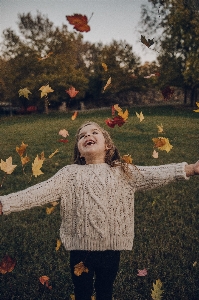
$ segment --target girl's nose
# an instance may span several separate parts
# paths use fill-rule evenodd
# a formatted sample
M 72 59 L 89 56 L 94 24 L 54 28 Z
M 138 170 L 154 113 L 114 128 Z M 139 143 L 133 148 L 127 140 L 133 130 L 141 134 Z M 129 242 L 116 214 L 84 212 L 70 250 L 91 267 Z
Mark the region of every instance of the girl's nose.
M 90 136 L 90 134 L 88 133 L 84 135 L 86 136 L 84 137 Z

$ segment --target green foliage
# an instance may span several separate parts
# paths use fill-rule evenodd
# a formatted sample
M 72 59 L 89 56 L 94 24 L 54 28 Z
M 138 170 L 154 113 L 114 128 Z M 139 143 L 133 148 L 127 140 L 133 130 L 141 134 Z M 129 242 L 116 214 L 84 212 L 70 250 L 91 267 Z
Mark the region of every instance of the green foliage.
M 71 121 L 71 114 L 59 114 L 20 116 L 9 118 L 1 118 L 0 129 L 0 158 L 5 159 L 9 156 L 13 156 L 13 163 L 18 165 L 13 174 L 8 175 L 0 191 L 1 195 L 20 190 L 50 177 L 66 164 L 70 164 L 72 160 L 75 133 L 78 127 L 86 120 L 92 120 L 97 122 L 109 131 L 121 154 L 131 154 L 134 164 L 141 165 L 155 165 L 185 161 L 192 163 L 198 159 L 198 130 L 199 122 L 198 115 L 192 111 L 170 106 L 130 108 L 128 121 L 122 127 L 108 128 L 103 120 L 110 116 L 111 110 L 80 113 L 75 121 Z M 199 223 L 198 219 L 199 209 L 199 200 L 198 178 L 196 177 L 189 180 L 173 183 L 167 186 L 153 190 L 137 193 L 135 201 L 135 237 L 133 251 L 122 251 L 121 256 L 120 268 L 114 286 L 114 300 L 140 300 L 151 299 L 151 293 L 152 283 L 159 278 L 163 284 L 164 290 L 163 299 L 197 300 L 199 296 L 199 276 L 198 264 L 192 266 L 195 261 L 199 262 L 199 242 L 198 235 Z M 73 294 L 73 287 L 70 274 L 69 259 L 69 253 L 64 250 L 63 245 L 57 252 L 55 249 L 61 221 L 57 205 L 53 214 L 46 215 L 46 206 L 0 217 L 0 259 L 7 253 L 18 260 L 15 269 L 10 273 L 0 276 L 0 296 L 1 300 L 14 299 L 26 300 L 30 299 L 39 300 L 37 299 L 55 300 L 70 299 L 70 294 Z M 44 174 L 28 182 L 22 172 L 20 158 L 15 150 L 15 146 L 20 146 L 22 141 L 28 145 L 27 150 L 28 156 L 33 160 L 35 156 L 44 150 L 46 157 L 59 147 L 59 152 L 42 167 Z M 153 145 L 152 138 L 157 136 L 157 124 L 163 123 L 165 134 L 171 142 L 173 148 L 169 153 L 161 152 L 158 159 L 152 158 Z M 60 137 L 57 132 L 65 127 L 69 132 L 68 143 L 64 144 L 56 142 Z M 43 275 L 49 276 L 52 290 L 45 289 L 40 283 L 38 278 Z M 147 268 L 147 276 L 143 277 L 137 276 L 137 269 Z M 134 113 L 143 111 L 145 119 L 141 124 Z M 28 171 L 32 163 L 28 163 L 26 167 Z M 0 170 L 0 181 L 4 173 Z

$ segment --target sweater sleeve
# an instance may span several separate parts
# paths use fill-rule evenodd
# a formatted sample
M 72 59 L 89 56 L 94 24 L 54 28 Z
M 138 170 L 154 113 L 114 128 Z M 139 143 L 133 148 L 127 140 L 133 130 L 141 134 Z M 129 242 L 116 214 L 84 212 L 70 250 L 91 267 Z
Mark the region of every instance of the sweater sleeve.
M 21 210 L 29 209 L 36 206 L 40 206 L 50 202 L 56 201 L 60 199 L 61 194 L 63 185 L 63 181 L 67 174 L 67 166 L 59 171 L 53 176 L 47 180 L 32 186 L 24 190 L 9 194 L 4 196 L 0 196 L 0 200 L 2 204 L 3 208 L 3 214 L 8 214 L 12 212 L 23 211 Z
M 136 188 L 136 190 L 141 190 L 150 189 L 162 186 L 167 184 L 173 181 L 189 179 L 190 178 L 186 176 L 185 168 L 186 162 L 182 162 L 184 163 L 171 164 L 167 164 L 158 166 L 130 166 L 131 173 L 133 178 L 136 178 L 133 180 Z M 135 167 L 136 169 L 136 176 L 134 176 L 135 172 Z

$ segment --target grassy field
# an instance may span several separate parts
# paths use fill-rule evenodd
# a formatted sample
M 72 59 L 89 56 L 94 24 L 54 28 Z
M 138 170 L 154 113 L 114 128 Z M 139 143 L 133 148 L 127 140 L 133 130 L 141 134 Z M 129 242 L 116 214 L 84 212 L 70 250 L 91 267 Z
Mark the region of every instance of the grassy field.
M 168 106 L 153 107 L 129 108 L 130 113 L 128 121 L 121 127 L 109 128 L 104 121 L 107 117 L 111 117 L 111 110 L 79 113 L 77 120 L 71 121 L 71 114 L 58 114 L 5 117 L 0 117 L 0 159 L 4 160 L 11 156 L 17 167 L 11 175 L 7 175 L 0 190 L 0 196 L 20 190 L 45 180 L 54 174 L 65 165 L 71 163 L 73 154 L 74 136 L 78 127 L 86 120 L 96 121 L 109 131 L 121 154 L 131 154 L 135 165 L 155 165 L 186 161 L 192 163 L 199 159 L 199 114 L 184 108 Z M 199 177 L 194 177 L 189 180 L 173 183 L 160 189 L 137 193 L 135 200 L 135 234 L 134 247 L 132 251 L 122 251 L 120 267 L 114 286 L 114 300 L 151 300 L 151 290 L 154 282 L 159 278 L 163 284 L 163 300 L 199 300 Z M 59 250 L 55 250 L 56 242 L 59 237 L 60 218 L 58 205 L 52 215 L 45 214 L 48 205 L 0 217 L 0 262 L 6 253 L 16 259 L 17 263 L 13 271 L 4 275 L 0 274 L 0 299 L 5 300 L 15 299 L 24 300 L 68 300 L 73 291 L 69 267 L 69 253 L 61 246 Z M 169 152 L 159 151 L 159 159 L 152 158 L 153 146 L 152 137 L 164 136 L 168 138 L 174 148 Z M 36 156 L 44 151 L 46 159 L 43 164 L 42 170 L 44 174 L 37 177 L 31 177 L 31 164 Z M 28 145 L 26 154 L 32 159 L 25 167 L 25 176 L 22 169 L 20 158 L 15 149 L 23 142 Z M 68 143 L 64 144 L 57 141 L 62 137 L 57 134 L 63 127 L 69 131 Z M 45 288 L 39 281 L 41 275 L 49 275 L 52 290 Z M 138 269 L 145 269 L 149 272 L 145 277 L 137 277 Z M 142 111 L 145 117 L 144 121 L 140 123 L 135 113 Z M 164 134 L 158 134 L 157 128 L 162 122 L 164 129 Z M 50 159 L 47 157 L 58 148 L 59 152 Z M 5 174 L 1 169 L 0 176 L 1 184 Z

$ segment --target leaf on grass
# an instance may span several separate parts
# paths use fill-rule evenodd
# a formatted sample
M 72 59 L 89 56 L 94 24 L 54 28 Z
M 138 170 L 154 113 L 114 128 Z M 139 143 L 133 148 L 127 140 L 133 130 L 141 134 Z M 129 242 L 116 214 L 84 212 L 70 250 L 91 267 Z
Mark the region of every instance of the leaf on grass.
M 77 276 L 79 276 L 84 272 L 88 273 L 89 272 L 88 268 L 84 266 L 84 264 L 81 260 L 81 262 L 75 265 L 74 268 L 74 274 Z
M 48 84 L 44 86 L 43 86 L 39 89 L 41 92 L 41 98 L 45 96 L 47 96 L 48 93 L 53 92 L 55 91 L 49 86 L 49 84 Z
M 49 156 L 50 160 L 55 154 L 59 152 L 59 150 L 57 149 L 50 155 Z
M 199 102 L 196 102 L 196 104 L 198 108 L 196 110 L 192 110 L 195 112 L 199 112 Z
M 7 255 L 6 254 L 0 263 L 0 272 L 1 274 L 5 274 L 9 272 L 12 272 L 16 264 L 16 260 L 11 257 Z
M 154 149 L 152 156 L 154 158 L 158 158 L 158 154 L 160 154 L 155 150 Z
M 69 134 L 67 130 L 65 129 L 63 129 L 59 131 L 59 135 L 60 135 L 66 138 L 68 135 L 69 137 Z
M 10 155 L 10 157 L 5 160 L 7 161 L 3 161 L 1 158 L 0 168 L 1 170 L 8 174 L 11 174 L 17 166 L 18 165 L 13 165 L 12 162 L 12 158 Z
M 77 116 L 78 112 L 76 111 L 75 111 L 71 118 L 73 120 L 75 120 Z
M 142 112 L 142 110 L 139 115 L 136 111 L 136 115 L 140 121 L 141 123 L 144 119 L 144 116 Z
M 22 142 L 20 147 L 17 147 L 16 145 L 16 152 L 21 156 L 23 156 L 25 152 L 28 145 L 29 144 L 25 144 Z
M 105 120 L 105 122 L 109 127 L 114 128 L 116 124 L 117 125 L 120 127 L 125 123 L 125 122 L 123 118 L 119 116 L 116 116 L 112 119 L 109 118 Z
M 48 207 L 46 208 L 46 212 L 48 215 L 52 213 L 55 209 L 55 207 L 53 205 L 52 207 Z
M 163 151 L 164 150 L 168 153 L 173 147 L 170 143 L 168 138 L 160 137 L 156 138 L 154 138 L 152 139 L 154 143 L 154 147 L 158 148 L 158 149 Z
M 58 142 L 65 143 L 67 143 L 70 142 L 66 139 L 59 139 Z
M 45 285 L 48 289 L 52 289 L 52 286 L 49 285 L 49 282 L 50 278 L 49 277 L 44 275 L 44 276 L 39 277 L 39 280 L 41 284 Z
M 145 38 L 146 37 L 141 35 L 141 42 L 149 48 L 150 46 L 154 44 L 153 38 L 152 40 L 148 39 L 148 40 Z
M 158 133 L 163 133 L 163 125 L 161 124 L 162 125 L 157 125 L 158 131 Z
M 139 270 L 138 268 L 138 272 L 137 276 L 141 276 L 142 277 L 147 275 L 147 269 L 145 269 Z
M 33 94 L 26 88 L 22 88 L 24 89 L 21 89 L 18 91 L 19 95 L 19 97 L 23 96 L 28 99 L 29 99 L 29 94 Z
M 59 239 L 57 239 L 57 242 L 55 250 L 58 251 L 60 248 L 61 244 L 61 240 Z
M 78 91 L 73 87 L 70 87 L 67 91 L 66 89 L 66 93 L 68 93 L 71 98 L 74 98 L 77 94 L 78 93 L 80 92 Z
M 108 69 L 107 65 L 104 63 L 102 63 L 102 66 L 104 70 L 105 71 L 109 70 Z
M 44 174 L 41 170 L 40 170 L 43 164 L 43 162 L 44 160 L 39 158 L 39 156 L 37 155 L 34 161 L 34 163 L 32 163 L 32 168 L 33 176 L 37 177 L 38 176 Z
M 172 89 L 168 86 L 164 88 L 161 90 L 161 91 L 164 98 L 164 100 L 169 100 L 172 96 L 174 92 L 174 89 Z
M 86 32 L 90 31 L 90 26 L 88 24 L 88 20 L 87 16 L 80 14 L 75 14 L 71 16 L 66 16 L 66 18 L 70 24 L 74 26 L 74 30 L 75 29 L 78 31 L 82 32 Z
M 155 281 L 157 282 L 155 283 L 153 283 L 153 289 L 150 291 L 152 292 L 151 295 L 152 299 L 155 300 L 161 300 L 162 298 L 162 294 L 163 292 L 162 287 L 162 283 L 160 279 L 159 279 Z
M 22 165 L 23 166 L 29 162 L 30 160 L 30 158 L 26 155 L 25 157 L 21 157 L 21 161 Z
M 132 159 L 131 155 L 127 154 L 128 155 L 123 155 L 122 160 L 129 164 L 132 164 L 133 159 Z
M 111 83 L 111 76 L 107 81 L 106 85 L 104 86 L 103 91 L 104 92 Z

